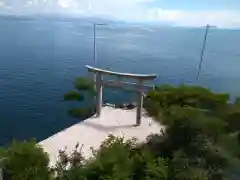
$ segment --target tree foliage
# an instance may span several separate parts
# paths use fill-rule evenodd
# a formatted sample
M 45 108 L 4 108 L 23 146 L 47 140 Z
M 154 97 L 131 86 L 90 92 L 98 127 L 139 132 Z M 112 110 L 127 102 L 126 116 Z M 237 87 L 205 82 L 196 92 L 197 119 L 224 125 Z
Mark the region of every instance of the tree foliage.
M 82 77 L 77 77 L 74 84 L 75 88 L 79 90 L 80 91 L 84 90 L 90 92 L 90 93 L 94 93 L 95 92 L 94 88 L 93 83 L 90 79 Z
M 234 104 L 239 107 L 240 107 L 240 97 L 237 97 Z
M 84 99 L 82 95 L 78 92 L 74 91 L 72 91 L 64 95 L 64 100 L 75 101 L 82 101 Z
M 32 140 L 31 141 L 19 143 L 20 142 L 13 141 L 13 143 L 8 148 L 2 149 L 0 156 L 0 157 L 5 158 L 4 163 L 4 167 L 5 171 L 4 175 L 5 179 L 18 180 L 39 180 L 51 178 L 50 177 L 51 174 L 48 168 L 49 159 L 47 154 L 43 152 L 42 148 L 38 146 L 36 146 L 36 142 Z
M 146 104 L 145 106 L 150 115 L 152 115 L 159 121 L 167 125 L 166 133 L 167 137 L 164 141 L 157 138 L 153 138 L 148 142 L 148 146 L 151 147 L 156 154 L 179 160 L 178 155 L 174 152 L 180 152 L 184 158 L 180 158 L 180 162 L 184 162 L 189 166 L 188 170 L 196 169 L 203 175 L 209 179 L 223 179 L 232 175 L 226 173 L 226 169 L 230 167 L 232 163 L 236 161 L 239 157 L 239 139 L 240 121 L 239 107 L 237 101 L 233 104 L 229 104 L 229 96 L 226 94 L 219 94 L 213 93 L 209 90 L 201 87 L 187 86 L 181 85 L 180 87 L 162 86 L 157 87 L 155 91 L 149 92 L 146 98 Z M 185 176 L 184 170 L 180 170 L 181 174 L 184 173 L 183 179 L 187 179 Z M 176 171 L 176 167 L 174 166 L 173 170 Z M 191 174 L 189 171 L 185 174 Z
M 213 93 L 209 90 L 201 87 L 195 86 L 189 86 L 181 85 L 180 87 L 164 86 L 157 86 L 155 90 L 149 92 L 146 99 L 147 104 L 146 107 L 148 111 L 155 111 L 151 114 L 155 115 L 159 113 L 159 108 L 165 109 L 166 110 L 170 107 L 174 105 L 177 106 L 185 107 L 186 106 L 196 108 L 203 110 L 213 110 L 219 107 L 227 105 L 228 100 L 229 96 L 228 94 L 215 94 Z M 149 104 L 153 103 L 153 105 Z
M 145 143 L 139 143 L 134 139 L 126 141 L 122 138 L 110 136 L 104 141 L 98 150 L 92 150 L 93 154 L 92 158 L 88 159 L 84 159 L 77 145 L 74 152 L 70 155 L 63 151 L 59 152 L 59 161 L 54 169 L 51 171 L 47 168 L 48 159 L 45 153 L 38 147 L 31 144 L 23 143 L 18 143 L 0 152 L 3 157 L 8 157 L 5 168 L 6 172 L 13 178 L 38 179 L 47 179 L 52 178 L 58 180 L 107 180 L 173 180 L 237 180 L 240 176 L 240 121 L 240 108 L 238 103 L 229 103 L 227 94 L 217 94 L 201 87 L 189 86 L 180 85 L 180 87 L 162 86 L 158 86 L 155 90 L 148 93 L 146 97 L 144 106 L 149 114 L 154 117 L 157 121 L 166 125 L 166 129 L 158 134 L 149 136 Z M 91 92 L 90 83 L 80 80 L 84 85 L 74 83 L 77 90 Z M 74 108 L 71 112 L 73 116 L 77 117 L 88 114 L 88 109 Z M 71 100 L 81 97 L 75 92 L 66 96 L 66 99 Z M 51 178 L 52 171 L 57 175 Z
M 64 95 L 64 100 L 69 101 L 73 101 L 80 102 L 86 100 L 84 99 L 89 100 L 93 102 L 93 98 L 95 94 L 94 86 L 93 82 L 89 79 L 83 77 L 79 77 L 75 79 L 74 86 L 76 90 L 73 90 L 69 92 Z M 82 118 L 84 119 L 90 117 L 94 114 L 95 111 L 94 104 L 91 104 L 90 107 L 86 107 L 82 108 L 83 107 L 78 107 L 71 109 L 68 111 L 69 115 L 75 118 Z

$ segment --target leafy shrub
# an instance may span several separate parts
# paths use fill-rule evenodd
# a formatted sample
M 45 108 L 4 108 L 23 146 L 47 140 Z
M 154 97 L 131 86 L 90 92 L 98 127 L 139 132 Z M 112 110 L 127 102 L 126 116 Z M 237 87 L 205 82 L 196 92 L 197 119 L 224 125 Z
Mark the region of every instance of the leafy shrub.
M 227 114 L 225 118 L 225 120 L 228 124 L 228 130 L 231 132 L 236 132 L 240 131 L 240 109 L 238 109 L 233 111 L 232 111 Z
M 46 179 L 46 180 L 50 178 L 50 175 L 48 167 L 49 159 L 47 154 L 43 152 L 43 150 L 38 146 L 36 146 L 36 142 L 35 141 L 31 141 L 27 142 L 25 141 L 21 143 L 14 141 L 13 142 L 10 147 L 7 148 L 3 151 L 2 152 L 1 156 L 6 158 L 5 163 L 4 161 L 5 171 L 5 176 L 9 176 L 11 180 L 41 180 Z
M 148 113 L 160 122 L 165 124 L 166 128 L 159 133 L 148 137 L 146 143 L 139 144 L 133 139 L 125 142 L 123 138 L 117 138 L 113 136 L 109 136 L 102 144 L 99 150 L 92 150 L 94 156 L 88 160 L 84 159 L 77 145 L 75 150 L 70 156 L 64 151 L 59 152 L 60 159 L 53 171 L 58 176 L 51 179 L 62 180 L 131 180 L 196 180 L 219 180 L 230 179 L 238 174 L 240 161 L 240 125 L 239 121 L 240 113 L 238 103 L 228 104 L 228 95 L 224 94 L 215 94 L 208 90 L 200 87 L 182 85 L 178 87 L 164 86 L 157 86 L 155 90 L 148 93 L 145 100 L 144 106 Z M 15 142 L 8 148 L 0 150 L 0 157 L 8 157 L 4 160 L 5 170 L 12 180 L 28 179 L 35 180 L 43 180 L 51 178 L 52 173 L 48 168 L 48 158 L 41 148 L 35 145 L 35 142 L 27 142 L 19 143 Z M 91 81 L 81 78 L 76 80 L 75 88 L 81 92 L 73 91 L 64 96 L 66 100 L 82 100 L 81 91 L 83 91 L 91 96 L 93 85 Z M 79 117 L 89 117 L 96 109 L 88 108 L 76 108 L 69 111 L 72 116 Z
M 81 118 L 85 119 L 94 115 L 95 111 L 94 102 L 94 96 L 95 94 L 94 85 L 92 81 L 90 79 L 82 77 L 78 77 L 75 81 L 74 86 L 76 90 L 71 91 L 65 94 L 64 96 L 64 100 L 69 101 L 75 101 L 80 102 L 84 100 L 90 100 L 90 98 L 92 102 L 90 106 L 88 107 L 81 108 L 79 107 L 71 109 L 68 112 L 69 115 L 75 118 Z M 88 98 L 85 97 L 87 96 Z
M 237 97 L 234 104 L 239 107 L 240 107 L 240 97 Z
M 64 95 L 64 100 L 68 100 L 71 101 L 71 100 L 76 101 L 74 100 L 80 101 L 84 100 L 84 97 L 82 95 L 75 91 L 72 91 Z
M 74 84 L 75 88 L 81 91 L 81 90 L 86 91 L 92 93 L 96 92 L 95 91 L 94 88 L 93 83 L 90 79 L 82 77 L 77 77 Z
M 227 94 L 215 94 L 210 91 L 210 90 L 197 86 L 189 86 L 181 85 L 181 86 L 174 88 L 176 87 L 168 86 L 158 86 L 155 91 L 150 91 L 147 96 L 147 99 L 158 103 L 161 107 L 168 108 L 173 105 L 177 105 L 182 107 L 187 106 L 204 109 L 214 109 L 221 105 L 226 105 L 230 96 Z
M 240 157 L 240 144 L 238 138 L 238 133 L 236 134 L 230 134 L 232 135 L 226 134 L 221 134 L 218 139 L 217 144 L 234 157 Z
M 97 151 L 93 149 L 93 157 L 89 160 L 83 162 L 85 163 L 80 163 L 76 166 L 67 171 L 60 171 L 61 176 L 57 178 L 60 180 L 64 180 L 71 179 L 78 180 L 86 179 L 90 180 L 103 179 L 110 179 L 123 180 L 130 179 L 158 179 L 167 180 L 168 176 L 168 163 L 165 159 L 161 158 L 155 158 L 151 152 L 146 149 L 139 149 L 137 145 L 134 140 L 124 142 L 123 138 L 117 138 L 113 136 L 109 136 L 102 144 L 100 149 Z M 68 160 L 64 162 L 70 162 L 70 157 L 74 157 L 76 155 L 70 156 L 63 155 Z M 69 166 L 71 167 L 72 162 Z M 82 160 L 80 158 L 79 162 Z M 64 164 L 66 163 L 59 163 Z
M 171 179 L 192 179 L 192 177 L 195 177 L 194 179 L 220 179 L 224 176 L 223 172 L 228 165 L 228 163 L 231 159 L 230 157 L 230 153 L 214 144 L 219 138 L 219 136 L 225 133 L 225 122 L 217 118 L 209 117 L 204 113 L 196 108 L 174 106 L 169 109 L 167 116 L 168 126 L 165 133 L 163 137 L 159 136 L 152 137 L 152 139 L 149 139 L 147 145 L 156 155 L 165 157 L 170 158 L 170 171 Z M 175 152 L 181 152 L 180 154 Z M 198 174 L 196 177 L 194 174 Z
M 179 151 L 174 152 L 174 155 L 170 165 L 171 169 L 171 179 L 184 180 L 208 180 L 209 178 L 209 176 L 208 171 L 203 168 L 200 167 L 193 163 L 191 159 L 189 159 L 188 155 L 183 151 L 181 150 L 177 150 Z

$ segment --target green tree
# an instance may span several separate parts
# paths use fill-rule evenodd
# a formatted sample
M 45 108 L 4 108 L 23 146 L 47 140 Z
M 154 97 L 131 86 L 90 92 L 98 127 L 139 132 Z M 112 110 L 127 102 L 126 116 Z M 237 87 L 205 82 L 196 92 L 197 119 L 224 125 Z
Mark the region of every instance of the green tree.
M 7 148 L 1 150 L 1 152 L 0 157 L 4 157 L 5 159 L 3 163 L 4 163 L 4 177 L 8 177 L 12 180 L 37 180 L 50 179 L 50 174 L 51 174 L 48 168 L 49 159 L 47 154 L 45 153 L 44 152 L 42 148 L 36 145 L 36 141 L 32 140 L 33 141 L 25 141 L 20 143 L 15 141 Z
M 240 107 L 240 97 L 237 97 L 234 104 L 239 107 Z
M 72 101 L 81 102 L 85 100 L 89 101 L 87 102 L 93 102 L 91 103 L 90 103 L 89 107 L 80 107 L 71 109 L 67 112 L 73 117 L 79 118 L 87 118 L 93 115 L 95 111 L 94 101 L 94 97 L 95 93 L 94 86 L 93 82 L 89 79 L 82 77 L 78 77 L 75 81 L 74 86 L 76 90 L 73 90 L 69 92 L 64 95 L 64 100 L 68 101 Z
M 4 158 L 1 165 L 4 165 L 5 172 L 14 180 L 29 179 L 38 180 L 42 179 L 69 180 L 154 180 L 205 180 L 209 179 L 214 180 L 239 179 L 240 152 L 239 109 L 238 103 L 228 103 L 228 95 L 212 93 L 210 90 L 199 87 L 182 85 L 178 87 L 164 86 L 157 86 L 155 90 L 148 92 L 144 106 L 149 114 L 150 114 L 158 121 L 165 124 L 165 129 L 154 135 L 149 136 L 145 143 L 139 143 L 134 139 L 126 141 L 122 138 L 110 136 L 103 142 L 98 150 L 92 150 L 93 154 L 92 158 L 85 160 L 77 146 L 74 152 L 70 155 L 63 151 L 59 151 L 59 161 L 56 167 L 52 170 L 47 167 L 48 163 L 48 158 L 41 148 L 36 146 L 36 142 L 27 142 L 19 143 L 15 142 L 9 147 L 0 149 L 0 159 Z M 65 100 L 81 102 L 90 98 L 95 94 L 92 82 L 84 78 L 78 78 L 75 83 L 76 91 L 71 91 L 64 96 Z M 75 112 L 70 110 L 70 113 L 76 117 L 82 117 L 86 115 L 82 108 L 78 108 Z M 57 177 L 52 177 L 52 171 L 57 174 Z M 90 115 L 94 110 L 89 111 Z
M 168 108 L 173 105 L 182 106 L 180 107 L 188 106 L 196 108 L 213 110 L 214 109 L 222 105 L 226 105 L 230 96 L 227 94 L 217 94 L 213 93 L 209 90 L 198 86 L 190 86 L 182 85 L 178 87 L 167 86 L 165 85 L 163 86 L 157 86 L 155 90 L 149 92 L 146 98 L 146 99 L 151 101 L 153 102 L 157 102 L 160 106 L 164 108 Z
M 240 132 L 240 108 L 238 109 L 236 109 L 232 111 L 228 112 L 227 113 L 226 118 L 225 116 L 225 121 L 228 125 L 228 130 L 231 132 Z

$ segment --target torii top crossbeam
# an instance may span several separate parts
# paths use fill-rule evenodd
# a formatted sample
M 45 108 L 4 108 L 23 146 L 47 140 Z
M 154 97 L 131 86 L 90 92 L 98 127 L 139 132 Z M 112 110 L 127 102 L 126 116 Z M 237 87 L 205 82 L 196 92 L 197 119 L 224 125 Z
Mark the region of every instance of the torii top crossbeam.
M 116 72 L 102 69 L 94 67 L 88 65 L 85 67 L 87 67 L 89 72 L 99 73 L 107 75 L 113 75 L 118 76 L 131 78 L 143 80 L 143 81 L 148 80 L 152 80 L 156 78 L 158 76 L 154 74 L 136 74 L 128 73 Z

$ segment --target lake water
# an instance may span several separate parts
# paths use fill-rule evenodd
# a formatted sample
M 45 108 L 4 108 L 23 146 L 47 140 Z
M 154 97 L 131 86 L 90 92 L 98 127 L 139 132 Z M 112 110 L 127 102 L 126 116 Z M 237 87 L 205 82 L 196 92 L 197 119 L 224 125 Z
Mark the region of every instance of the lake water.
M 85 75 L 89 76 L 84 65 L 93 64 L 93 28 L 91 24 L 87 24 L 72 22 L 61 22 L 45 21 L 27 22 L 0 20 L 0 146 L 9 142 L 14 138 L 20 140 L 36 137 L 38 141 L 44 139 L 53 134 L 74 124 L 80 120 L 68 117 L 67 110 L 77 104 L 63 102 L 62 97 L 64 93 L 73 88 L 74 79 L 78 76 Z M 201 74 L 199 82 L 196 82 L 197 69 L 205 29 L 194 29 L 165 27 L 109 25 L 97 27 L 97 66 L 118 71 L 137 73 L 155 73 L 160 76 L 154 83 L 170 84 L 175 85 L 182 83 L 198 84 L 207 87 L 217 92 L 228 92 L 234 97 L 240 95 L 240 31 L 212 29 L 209 33 Z M 104 100 L 112 103 L 116 103 L 133 100 L 134 95 L 107 89 L 104 93 Z

